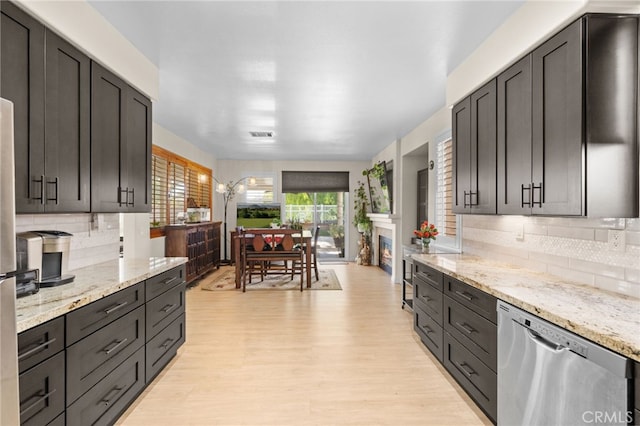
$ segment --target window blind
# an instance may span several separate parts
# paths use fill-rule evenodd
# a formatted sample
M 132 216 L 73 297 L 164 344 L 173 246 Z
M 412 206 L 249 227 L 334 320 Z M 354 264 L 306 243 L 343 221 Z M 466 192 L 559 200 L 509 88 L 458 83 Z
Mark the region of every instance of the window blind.
M 156 155 L 152 155 L 152 207 L 150 215 L 150 221 L 153 226 L 163 226 L 168 224 L 167 219 L 167 212 L 168 160 Z
M 282 193 L 300 193 L 305 192 L 309 193 L 318 192 L 349 192 L 349 172 L 330 172 L 298 171 L 282 171 Z

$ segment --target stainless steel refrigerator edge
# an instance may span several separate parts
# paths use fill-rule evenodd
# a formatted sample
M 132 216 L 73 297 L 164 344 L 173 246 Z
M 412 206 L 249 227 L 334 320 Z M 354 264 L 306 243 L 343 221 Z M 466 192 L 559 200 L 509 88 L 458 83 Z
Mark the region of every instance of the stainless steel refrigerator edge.
M 13 121 L 13 105 L 10 101 L 0 98 L 0 425 L 18 425 L 20 421 L 19 415 L 18 373 L 17 350 L 16 314 L 16 301 L 15 278 L 11 276 L 16 268 L 15 229 L 14 156 Z

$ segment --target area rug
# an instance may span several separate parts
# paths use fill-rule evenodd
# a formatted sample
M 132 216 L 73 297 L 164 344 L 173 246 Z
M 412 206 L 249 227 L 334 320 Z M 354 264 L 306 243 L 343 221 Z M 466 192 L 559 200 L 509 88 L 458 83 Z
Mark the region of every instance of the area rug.
M 300 286 L 300 277 L 296 275 L 292 281 L 290 274 L 284 274 L 280 275 L 269 275 L 265 277 L 264 281 L 260 281 L 258 277 L 253 277 L 253 282 L 246 285 L 246 290 L 299 290 Z M 199 284 L 202 290 L 216 291 L 219 290 L 236 290 L 235 286 L 235 272 L 233 268 L 228 268 L 227 270 L 216 273 L 202 279 Z M 329 269 L 319 269 L 319 280 L 315 280 L 315 273 L 312 272 L 311 288 L 307 288 L 306 280 L 304 283 L 304 290 L 340 290 L 342 289 L 338 279 L 334 271 Z

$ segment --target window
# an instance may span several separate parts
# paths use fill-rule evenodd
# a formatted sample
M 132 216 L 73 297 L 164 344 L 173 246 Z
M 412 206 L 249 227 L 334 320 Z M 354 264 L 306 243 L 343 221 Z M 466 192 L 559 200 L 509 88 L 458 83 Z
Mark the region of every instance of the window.
M 211 189 L 212 173 L 211 169 L 207 168 L 162 148 L 154 145 L 152 151 L 152 206 L 150 216 L 151 227 L 156 227 L 176 223 L 178 214 L 186 212 L 188 208 L 211 208 Z
M 263 204 L 274 203 L 275 199 L 274 194 L 275 190 L 275 179 L 273 174 L 269 173 L 264 173 L 260 174 L 245 174 L 245 176 L 250 176 L 255 178 L 255 184 L 249 186 L 245 181 L 245 192 L 239 195 L 239 202 L 250 204 Z
M 453 197 L 452 178 L 453 169 L 452 156 L 453 145 L 451 137 L 448 137 L 437 144 L 436 153 L 436 158 L 437 168 L 436 179 L 435 222 L 439 231 L 439 235 L 437 240 L 438 244 L 456 249 L 460 248 L 459 223 L 459 219 L 456 215 L 452 213 L 452 201 Z

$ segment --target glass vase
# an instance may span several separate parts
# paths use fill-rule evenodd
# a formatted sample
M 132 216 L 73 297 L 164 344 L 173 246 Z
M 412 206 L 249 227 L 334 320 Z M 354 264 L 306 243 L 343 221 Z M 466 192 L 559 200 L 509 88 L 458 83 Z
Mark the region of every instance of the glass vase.
M 421 252 L 424 253 L 428 253 L 429 251 L 429 246 L 431 239 L 427 238 L 422 238 L 421 241 Z

